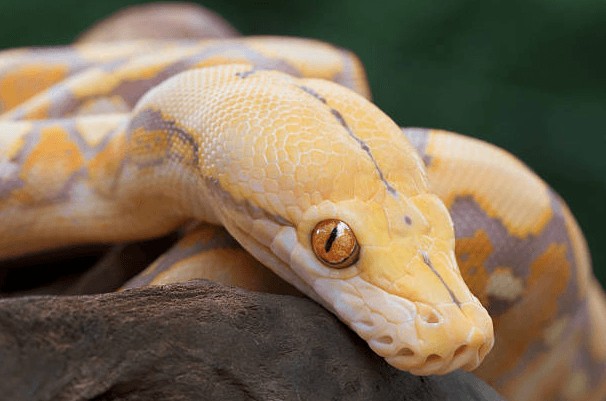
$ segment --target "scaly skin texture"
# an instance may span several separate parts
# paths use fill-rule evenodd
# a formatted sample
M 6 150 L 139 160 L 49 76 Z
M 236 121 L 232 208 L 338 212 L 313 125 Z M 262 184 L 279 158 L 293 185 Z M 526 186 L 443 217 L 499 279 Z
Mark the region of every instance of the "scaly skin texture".
M 445 131 L 411 128 L 402 130 L 422 157 L 426 165 L 431 186 L 447 205 L 455 226 L 457 260 L 465 281 L 487 308 L 495 324 L 495 346 L 474 373 L 490 383 L 510 400 L 553 400 L 557 401 L 602 400 L 606 395 L 606 342 L 601 334 L 606 330 L 606 312 L 603 291 L 592 275 L 588 250 L 577 223 L 562 199 L 522 163 L 503 150 L 478 140 Z M 267 290 L 268 282 L 281 293 L 285 288 L 272 281 L 259 283 L 257 276 L 224 277 L 202 265 L 191 265 L 192 254 L 178 251 L 178 247 L 169 253 L 172 257 L 171 261 L 162 258 L 143 274 L 129 283 L 129 287 L 170 283 L 196 278 L 209 278 L 228 284 L 235 284 L 257 290 Z M 212 258 L 211 267 L 223 272 L 221 254 L 226 246 L 217 241 L 211 246 L 194 231 L 183 238 L 189 249 L 204 248 L 196 257 Z M 494 194 L 495 181 L 504 187 L 500 194 Z M 254 259 L 250 257 L 240 263 L 254 265 Z M 233 274 L 225 262 L 227 274 Z
M 80 117 L 70 121 L 6 122 L 7 164 L 13 168 L 4 187 L 4 201 L 0 206 L 6 234 L 0 242 L 0 256 L 10 256 L 71 243 L 135 239 L 167 233 L 190 219 L 223 225 L 250 253 L 284 279 L 337 314 L 393 366 L 420 374 L 444 373 L 460 367 L 474 369 L 493 345 L 492 323 L 488 315 L 463 282 L 454 259 L 454 236 L 451 221 L 443 204 L 428 191 L 421 160 L 395 124 L 364 98 L 334 83 L 315 79 L 301 79 L 247 65 L 231 65 L 192 70 L 175 76 L 149 91 L 139 102 L 130 118 Z M 347 269 L 336 270 L 321 264 L 312 251 L 308 237 L 317 222 L 330 218 L 345 220 L 355 232 L 361 249 L 359 261 Z
M 325 43 L 308 39 L 269 37 L 248 37 L 222 40 L 204 40 L 180 42 L 162 41 L 136 41 L 105 43 L 87 43 L 70 47 L 10 50 L 0 53 L 0 110 L 3 119 L 47 119 L 80 115 L 130 111 L 140 97 L 148 90 L 168 78 L 184 70 L 222 64 L 245 63 L 268 69 L 279 70 L 292 75 L 328 79 L 349 87 L 368 98 L 369 91 L 360 62 L 353 54 Z
M 365 99 L 340 86 L 318 79 L 301 79 L 264 69 L 280 70 L 290 75 L 329 79 L 369 97 L 360 62 L 350 53 L 310 39 L 247 38 L 189 42 L 141 41 L 84 44 L 56 49 L 18 49 L 0 54 L 0 259 L 77 243 L 122 241 L 152 237 L 174 230 L 191 220 L 223 225 L 246 250 L 237 247 L 222 229 L 201 225 L 187 234 L 178 244 L 126 287 L 156 284 L 205 277 L 250 288 L 284 293 L 296 291 L 269 273 L 259 273 L 259 261 L 296 288 L 333 311 L 393 365 L 419 374 L 442 373 L 461 367 L 473 370 L 492 346 L 492 321 L 460 276 L 457 260 L 468 286 L 495 318 L 496 347 L 476 372 L 511 400 L 602 400 L 606 346 L 599 334 L 605 329 L 603 293 L 591 276 L 589 258 L 582 234 L 564 203 L 522 164 L 501 150 L 451 133 L 406 129 L 403 136 L 396 125 Z M 338 271 L 321 264 L 311 250 L 309 235 L 316 222 L 326 218 L 340 218 L 352 226 L 361 247 L 358 263 Z M 447 207 L 456 226 L 456 260 L 453 230 Z M 168 77 L 190 70 L 163 83 Z M 238 271 L 233 262 L 246 266 Z
M 431 187 L 447 205 L 454 222 L 456 237 L 456 255 L 461 272 L 471 290 L 488 310 L 494 322 L 495 346 L 476 373 L 511 400 L 602 400 L 606 395 L 606 342 L 602 334 L 606 331 L 606 309 L 602 290 L 592 274 L 588 249 L 579 227 L 567 206 L 558 195 L 522 163 L 504 150 L 478 140 L 438 130 L 404 129 L 406 135 L 416 147 L 425 162 Z

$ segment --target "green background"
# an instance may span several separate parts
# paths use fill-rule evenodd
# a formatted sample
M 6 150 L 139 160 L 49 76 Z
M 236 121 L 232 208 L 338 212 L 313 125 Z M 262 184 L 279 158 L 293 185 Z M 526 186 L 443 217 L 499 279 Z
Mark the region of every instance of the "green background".
M 220 13 L 244 34 L 277 34 L 318 38 L 350 49 L 359 55 L 367 69 L 375 102 L 400 125 L 442 128 L 485 139 L 510 151 L 529 165 L 566 199 L 587 236 L 598 277 L 606 283 L 606 249 L 602 244 L 606 238 L 606 129 L 606 0 L 441 0 L 364 1 L 360 0 L 310 1 L 306 0 L 274 1 L 208 0 L 203 4 Z M 3 0 L 0 4 L 0 48 L 68 43 L 91 23 L 134 1 Z

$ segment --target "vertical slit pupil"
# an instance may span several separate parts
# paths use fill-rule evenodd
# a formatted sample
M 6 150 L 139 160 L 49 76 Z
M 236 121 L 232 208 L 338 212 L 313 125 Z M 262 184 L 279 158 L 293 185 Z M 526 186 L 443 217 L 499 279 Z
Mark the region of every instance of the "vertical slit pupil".
M 326 253 L 328 253 L 332 247 L 333 244 L 337 236 L 338 232 L 338 226 L 335 226 L 332 230 L 329 237 L 326 242 L 324 248 Z

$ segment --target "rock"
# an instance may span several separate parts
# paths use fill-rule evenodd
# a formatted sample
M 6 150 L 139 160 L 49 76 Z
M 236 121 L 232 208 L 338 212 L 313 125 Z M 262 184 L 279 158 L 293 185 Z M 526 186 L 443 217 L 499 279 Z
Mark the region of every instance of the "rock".
M 171 247 L 178 238 L 176 232 L 165 236 L 149 240 L 115 245 L 89 269 L 60 294 L 63 295 L 74 295 L 97 294 L 116 291 L 127 281 L 150 265 L 157 258 Z
M 251 292 L 203 281 L 139 289 L 98 295 L 62 297 L 46 296 L 0 299 L 0 398 L 10 400 L 83 400 L 310 400 L 502 400 L 493 390 L 471 374 L 459 372 L 444 376 L 419 377 L 393 369 L 371 351 L 366 344 L 328 312 L 308 299 Z

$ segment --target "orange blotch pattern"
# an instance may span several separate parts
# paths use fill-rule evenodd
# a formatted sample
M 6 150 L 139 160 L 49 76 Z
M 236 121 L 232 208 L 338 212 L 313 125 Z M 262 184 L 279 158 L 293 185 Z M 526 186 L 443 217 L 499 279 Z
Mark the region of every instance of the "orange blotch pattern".
M 68 134 L 59 124 L 41 129 L 41 136 L 37 146 L 33 149 L 24 162 L 20 177 L 26 185 L 15 192 L 15 196 L 24 204 L 33 204 L 53 199 L 61 196 L 69 180 L 83 167 L 84 159 L 77 145 L 70 139 Z
M 516 366 L 522 356 L 535 341 L 542 341 L 545 331 L 557 316 L 558 302 L 566 288 L 571 274 L 571 266 L 566 257 L 567 247 L 563 244 L 554 243 L 549 246 L 544 253 L 537 258 L 531 266 L 525 290 L 520 300 L 500 316 L 494 319 L 495 335 L 495 346 L 484 362 L 476 373 L 484 379 L 490 382 L 494 382 Z
M 142 166 L 155 163 L 163 159 L 167 153 L 169 146 L 168 132 L 161 130 L 148 131 L 143 128 L 138 128 L 132 132 L 128 147 L 128 153 L 130 157 L 130 160 L 140 166 Z
M 30 65 L 17 70 L 11 71 L 0 77 L 0 111 L 6 111 L 20 104 L 33 96 L 65 78 L 68 73 L 68 65 Z
M 484 265 L 486 261 L 493 251 L 493 246 L 487 233 L 483 229 L 478 229 L 472 237 L 456 239 L 455 251 L 459 267 L 464 280 L 474 295 L 479 299 L 483 306 L 487 307 L 488 303 L 487 286 L 489 275 Z
M 185 167 L 194 166 L 196 161 L 196 152 L 193 144 L 182 137 L 178 135 L 172 135 L 167 129 L 147 130 L 143 128 L 137 128 L 132 133 L 128 146 L 128 152 L 130 160 L 141 167 L 158 163 L 162 163 L 169 159 L 179 160 L 179 164 Z M 164 121 L 171 121 L 167 119 Z

